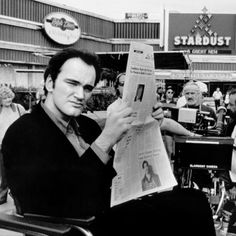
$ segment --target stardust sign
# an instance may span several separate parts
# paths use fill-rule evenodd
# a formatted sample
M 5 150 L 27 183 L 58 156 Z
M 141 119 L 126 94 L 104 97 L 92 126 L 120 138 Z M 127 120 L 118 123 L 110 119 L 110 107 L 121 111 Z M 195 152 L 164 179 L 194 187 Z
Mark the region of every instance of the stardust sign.
M 186 13 L 187 14 L 177 13 L 169 13 L 168 45 L 168 50 L 187 50 L 191 53 L 196 54 L 232 54 L 235 49 L 235 42 L 236 38 L 235 31 L 235 15 L 231 14 L 211 14 L 205 7 L 202 9 L 202 13 L 198 14 Z
M 230 45 L 231 37 L 218 36 L 213 36 L 209 37 L 205 36 L 175 36 L 174 39 L 174 45 L 177 46 L 228 46 Z
M 67 14 L 59 12 L 55 12 L 47 15 L 44 19 L 44 29 L 47 35 L 54 41 L 60 44 L 65 45 L 69 45 L 73 44 L 79 40 L 81 34 L 81 30 L 76 20 L 71 16 Z

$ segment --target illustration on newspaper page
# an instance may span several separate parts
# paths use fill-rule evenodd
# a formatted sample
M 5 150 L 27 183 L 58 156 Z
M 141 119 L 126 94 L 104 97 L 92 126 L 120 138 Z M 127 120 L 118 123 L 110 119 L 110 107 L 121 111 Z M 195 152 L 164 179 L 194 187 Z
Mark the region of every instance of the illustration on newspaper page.
M 151 117 L 152 108 L 156 101 L 154 71 L 154 64 L 153 49 L 151 46 L 139 43 L 131 43 L 130 48 L 126 72 L 126 78 L 124 88 L 123 101 L 129 104 L 137 114 L 137 118 L 132 127 L 116 146 L 115 150 L 114 167 L 117 173 L 112 182 L 111 207 L 133 199 L 154 193 L 164 191 L 170 189 L 177 184 L 176 180 L 173 173 L 168 156 L 165 149 L 160 130 L 159 123 Z

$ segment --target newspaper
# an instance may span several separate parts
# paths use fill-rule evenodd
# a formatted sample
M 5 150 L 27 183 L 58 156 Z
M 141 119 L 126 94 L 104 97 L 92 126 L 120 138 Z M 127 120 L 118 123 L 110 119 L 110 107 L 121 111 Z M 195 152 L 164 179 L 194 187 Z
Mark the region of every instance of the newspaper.
M 139 43 L 131 43 L 127 65 L 126 73 L 126 77 L 124 86 L 123 97 L 123 101 L 127 103 L 128 105 L 132 107 L 137 114 L 137 119 L 135 124 L 141 124 L 145 123 L 146 119 L 150 118 L 151 111 L 156 101 L 155 83 L 154 74 L 154 57 L 153 50 L 152 46 L 147 45 Z
M 122 102 L 128 103 L 133 108 L 137 115 L 137 118 L 132 127 L 128 132 L 116 146 L 115 152 L 114 165 L 117 175 L 112 182 L 111 207 L 146 195 L 170 189 L 177 184 L 176 180 L 172 171 L 171 165 L 162 139 L 159 124 L 156 120 L 151 117 L 152 109 L 156 101 L 154 71 L 154 63 L 153 50 L 152 46 L 139 43 L 131 43 L 130 48 L 126 72 L 126 77 Z

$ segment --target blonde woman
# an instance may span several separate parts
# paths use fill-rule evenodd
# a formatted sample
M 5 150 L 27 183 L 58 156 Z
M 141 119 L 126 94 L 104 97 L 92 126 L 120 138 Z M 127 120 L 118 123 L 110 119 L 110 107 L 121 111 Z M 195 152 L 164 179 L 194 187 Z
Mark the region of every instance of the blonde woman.
M 0 149 L 1 151 L 1 147 L 2 141 L 6 131 L 10 125 L 22 115 L 26 112 L 23 106 L 19 104 L 13 103 L 13 100 L 15 96 L 14 92 L 9 87 L 4 85 L 5 86 L 0 86 Z M 6 181 L 4 174 L 3 164 L 1 152 L 0 153 L 0 205 L 5 203 L 7 201 L 7 197 L 8 189 Z

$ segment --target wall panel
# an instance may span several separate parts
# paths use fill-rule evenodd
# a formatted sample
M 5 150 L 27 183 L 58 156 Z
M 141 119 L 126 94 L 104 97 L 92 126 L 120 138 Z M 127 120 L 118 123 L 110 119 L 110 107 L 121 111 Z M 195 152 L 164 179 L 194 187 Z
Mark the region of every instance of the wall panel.
M 21 19 L 42 23 L 45 16 L 52 12 L 63 12 L 71 15 L 76 18 L 81 28 L 82 32 L 85 32 L 90 35 L 95 35 L 102 38 L 110 38 L 114 37 L 114 22 L 103 19 L 97 17 L 84 14 L 79 12 L 73 11 L 55 6 L 48 5 L 46 4 L 31 0 L 0 0 L 0 14 Z
M 138 39 L 160 39 L 159 26 L 160 28 L 159 23 L 148 23 L 138 22 L 140 23 L 134 22 L 116 22 L 115 25 L 114 33 L 115 33 L 114 37 L 116 38 L 120 38 L 133 39 L 131 38 Z

